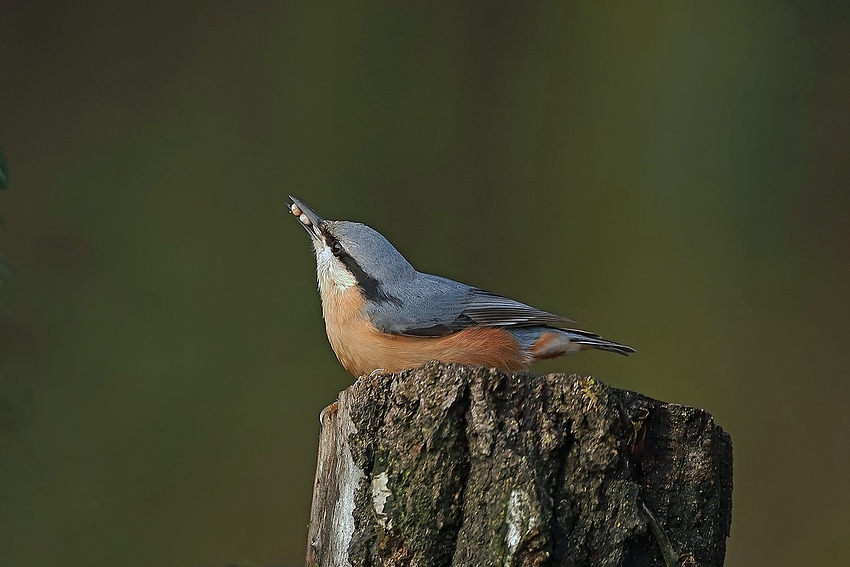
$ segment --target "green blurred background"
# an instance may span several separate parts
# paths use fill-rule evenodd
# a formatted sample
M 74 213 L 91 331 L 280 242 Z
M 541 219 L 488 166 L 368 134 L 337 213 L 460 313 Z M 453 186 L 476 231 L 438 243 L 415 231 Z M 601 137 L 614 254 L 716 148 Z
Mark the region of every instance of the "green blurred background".
M 836 564 L 850 556 L 850 382 L 850 192 L 850 16 L 846 2 L 443 2 L 36 2 L 0 2 L 0 146 L 10 162 L 10 188 L 0 195 L 0 249 L 13 269 L 0 334 L 0 566 L 223 566 L 228 563 L 297 565 L 303 561 L 320 410 L 353 380 L 337 363 L 324 336 L 309 240 L 285 210 L 284 197 L 292 192 L 326 217 L 364 221 L 386 234 L 419 269 L 465 281 L 577 319 L 590 329 L 639 349 L 630 359 L 594 352 L 548 362 L 535 370 L 585 373 L 653 397 L 707 408 L 733 437 L 735 450 L 734 507 L 727 566 Z

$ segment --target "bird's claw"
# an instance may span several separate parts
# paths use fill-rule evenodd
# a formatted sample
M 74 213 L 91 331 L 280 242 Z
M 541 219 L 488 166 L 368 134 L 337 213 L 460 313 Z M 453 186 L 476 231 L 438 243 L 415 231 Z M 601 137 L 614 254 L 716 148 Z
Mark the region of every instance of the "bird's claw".
M 325 417 L 329 414 L 336 414 L 339 406 L 339 402 L 333 402 L 333 403 L 324 408 L 320 413 L 319 418 L 320 425 L 324 427 L 324 423 Z

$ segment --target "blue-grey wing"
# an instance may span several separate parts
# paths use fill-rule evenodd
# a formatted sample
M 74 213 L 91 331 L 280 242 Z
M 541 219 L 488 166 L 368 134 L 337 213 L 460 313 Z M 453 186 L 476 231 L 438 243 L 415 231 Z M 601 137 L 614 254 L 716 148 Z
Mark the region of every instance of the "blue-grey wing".
M 524 327 L 544 325 L 561 326 L 575 324 L 570 319 L 540 310 L 514 300 L 441 277 L 419 273 L 414 280 L 388 291 L 397 301 L 370 304 L 367 311 L 372 322 L 378 329 L 389 333 L 414 336 L 442 336 L 474 326 L 503 327 Z
M 520 302 L 479 289 L 475 289 L 472 299 L 464 309 L 462 314 L 471 319 L 478 325 L 490 326 L 521 327 L 544 325 L 551 325 L 555 326 L 576 324 L 571 319 L 540 310 Z

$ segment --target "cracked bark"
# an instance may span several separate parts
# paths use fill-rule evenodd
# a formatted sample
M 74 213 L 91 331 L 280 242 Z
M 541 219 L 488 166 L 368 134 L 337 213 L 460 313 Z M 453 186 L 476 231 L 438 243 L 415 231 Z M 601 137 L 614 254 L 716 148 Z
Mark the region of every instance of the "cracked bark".
M 636 393 L 614 389 L 593 378 L 555 374 L 541 376 L 434 362 L 399 374 L 364 376 L 340 395 L 338 407 L 324 413 L 308 540 L 307 567 L 388 566 L 594 565 L 640 567 L 672 565 L 722 566 L 731 520 L 732 456 L 731 439 L 704 410 L 656 401 Z

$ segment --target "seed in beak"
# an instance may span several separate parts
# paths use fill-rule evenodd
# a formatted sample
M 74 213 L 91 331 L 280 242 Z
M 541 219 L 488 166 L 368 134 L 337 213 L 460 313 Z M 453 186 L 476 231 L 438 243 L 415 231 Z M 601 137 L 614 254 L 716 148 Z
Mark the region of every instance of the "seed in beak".
M 300 218 L 302 214 L 302 212 L 300 208 L 299 208 L 297 204 L 293 203 L 290 208 L 292 214 L 295 216 Z
M 303 224 L 307 226 L 311 226 L 311 223 L 309 219 L 306 214 L 302 213 L 301 213 L 299 217 L 299 219 Z

